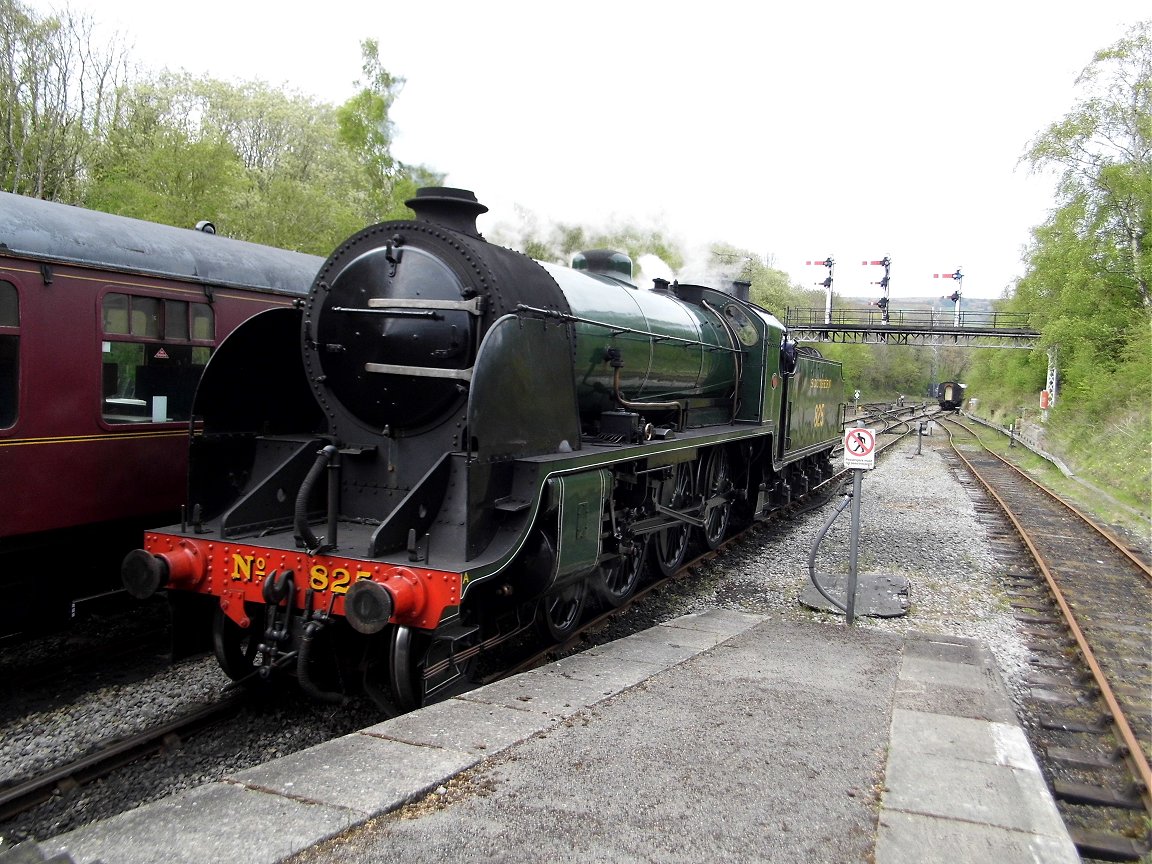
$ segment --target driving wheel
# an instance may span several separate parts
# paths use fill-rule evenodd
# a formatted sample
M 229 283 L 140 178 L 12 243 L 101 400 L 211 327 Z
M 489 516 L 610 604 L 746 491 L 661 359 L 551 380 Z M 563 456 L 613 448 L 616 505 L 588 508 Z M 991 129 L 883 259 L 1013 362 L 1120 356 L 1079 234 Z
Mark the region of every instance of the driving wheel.
M 580 579 L 563 586 L 545 595 L 541 600 L 537 611 L 536 624 L 542 636 L 556 642 L 561 642 L 573 633 L 579 625 L 584 606 L 587 590 L 586 580 Z
M 716 447 L 711 450 L 706 460 L 702 485 L 705 504 L 715 498 L 724 498 L 706 512 L 702 534 L 709 549 L 716 549 L 724 539 L 727 533 L 732 513 L 732 502 L 730 496 L 732 486 L 729 460 L 726 450 L 722 447 Z
M 687 556 L 690 534 L 690 526 L 686 523 L 678 522 L 656 533 L 654 542 L 656 561 L 659 571 L 665 576 L 671 576 L 682 566 Z M 676 465 L 671 498 L 667 505 L 673 509 L 683 509 L 690 502 L 693 491 L 692 462 L 682 462 Z

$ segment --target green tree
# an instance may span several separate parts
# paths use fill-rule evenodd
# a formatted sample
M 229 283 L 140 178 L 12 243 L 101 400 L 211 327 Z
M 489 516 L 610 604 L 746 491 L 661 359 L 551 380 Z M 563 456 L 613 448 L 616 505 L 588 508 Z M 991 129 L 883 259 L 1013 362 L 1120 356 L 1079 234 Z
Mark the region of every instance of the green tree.
M 94 42 L 92 18 L 67 11 L 40 18 L 17 0 L 0 0 L 0 182 L 6 191 L 76 204 L 85 172 L 87 154 L 117 121 L 119 88 L 128 80 L 125 52 L 117 36 L 104 45 Z
M 1135 24 L 1126 36 L 1113 45 L 1098 52 L 1076 80 L 1084 95 L 1071 112 L 1036 137 L 1025 157 L 1035 171 L 1053 166 L 1060 171 L 1059 192 L 1065 202 L 1083 205 L 1081 232 L 1117 252 L 1107 264 L 1124 278 L 1144 308 L 1152 307 L 1150 289 L 1149 226 L 1152 221 L 1152 20 Z
M 773 267 L 756 253 L 721 243 L 714 243 L 710 249 L 711 258 L 723 269 L 719 280 L 728 282 L 738 280 L 750 283 L 749 293 L 751 301 L 783 319 L 789 306 L 795 305 L 796 289 L 791 285 L 787 274 Z
M 367 207 L 372 215 L 370 222 L 410 216 L 404 204 L 419 185 L 438 185 L 442 177 L 426 166 L 407 166 L 396 161 L 392 155 L 393 125 L 390 116 L 391 109 L 403 86 L 405 79 L 394 76 L 383 67 L 379 54 L 379 43 L 369 38 L 361 43 L 363 79 L 355 83 L 360 91 L 337 109 L 338 140 L 357 159 L 359 180 L 364 184 Z
M 438 175 L 422 166 L 411 168 L 391 162 L 385 142 L 378 140 L 353 146 L 345 134 L 347 111 L 296 93 L 284 92 L 257 81 L 235 83 L 164 72 L 127 90 L 122 99 L 119 124 L 89 161 L 86 206 L 168 224 L 191 226 L 203 218 L 212 221 L 222 235 L 325 255 L 344 239 L 372 223 L 395 216 L 410 215 L 403 203 L 419 185 L 438 183 Z M 386 190 L 377 173 L 386 162 L 390 166 Z
M 1141 22 L 1115 44 L 1096 53 L 1076 82 L 1081 95 L 1073 110 L 1036 137 L 1023 158 L 1037 171 L 1054 168 L 1059 171 L 1058 204 L 1045 224 L 1034 229 L 1023 277 L 999 307 L 1028 314 L 1042 336 L 1036 350 L 1029 352 L 998 351 L 978 357 L 972 374 L 977 388 L 990 396 L 985 406 L 1009 421 L 1036 404 L 1036 394 L 1045 385 L 1049 354 L 1055 354 L 1059 376 L 1058 398 L 1047 419 L 1051 445 L 1081 472 L 1147 506 L 1152 492 L 1149 475 L 1152 434 L 1152 339 L 1152 298 L 1149 293 L 1152 209 L 1152 22 Z

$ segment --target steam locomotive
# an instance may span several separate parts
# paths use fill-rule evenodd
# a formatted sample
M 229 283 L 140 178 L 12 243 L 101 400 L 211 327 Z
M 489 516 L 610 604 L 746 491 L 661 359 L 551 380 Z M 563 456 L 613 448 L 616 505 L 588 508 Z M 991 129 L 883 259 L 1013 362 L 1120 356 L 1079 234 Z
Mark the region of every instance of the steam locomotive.
M 649 565 L 666 574 L 681 568 L 693 544 L 717 548 L 736 522 L 760 519 L 829 478 L 845 411 L 841 365 L 791 341 L 775 316 L 748 302 L 746 282 L 727 290 L 656 280 L 651 290 L 631 283 L 631 261 L 618 251 L 594 250 L 578 255 L 572 268 L 540 263 L 484 240 L 475 221 L 487 209 L 466 189 L 422 188 L 409 203 L 417 218 L 374 225 L 347 240 L 323 264 L 302 309 L 274 309 L 251 318 L 224 342 L 203 374 L 195 409 L 204 426 L 192 437 L 189 497 L 182 524 L 150 532 L 122 565 L 123 583 L 138 598 L 166 588 L 187 639 L 210 631 L 215 655 L 228 676 L 243 682 L 288 667 L 308 693 L 333 701 L 360 685 L 390 708 L 407 710 L 439 697 L 467 679 L 479 652 L 532 627 L 558 641 L 576 630 L 589 597 L 612 607 L 629 599 Z
M 0 586 L 6 598 L 0 636 L 58 626 L 89 610 L 125 601 L 118 570 L 126 552 L 139 545 L 144 528 L 176 520 L 186 493 L 189 424 L 198 376 L 222 338 L 241 322 L 261 310 L 289 305 L 304 298 L 324 258 L 216 236 L 204 230 L 166 226 L 0 191 L 0 476 L 6 493 L 0 497 Z M 83 558 L 83 567 L 62 563 Z

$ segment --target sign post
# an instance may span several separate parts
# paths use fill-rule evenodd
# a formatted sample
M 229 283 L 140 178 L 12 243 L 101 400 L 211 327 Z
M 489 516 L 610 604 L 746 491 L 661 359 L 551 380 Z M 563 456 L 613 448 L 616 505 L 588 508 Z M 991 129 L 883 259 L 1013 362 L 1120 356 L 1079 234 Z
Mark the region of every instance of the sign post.
M 853 488 L 851 510 L 851 523 L 848 583 L 846 593 L 846 620 L 850 627 L 854 622 L 858 576 L 858 555 L 860 531 L 860 518 L 861 488 L 863 471 L 875 468 L 875 433 L 871 430 L 863 427 L 862 421 L 857 421 L 858 426 L 846 430 L 844 437 L 844 467 L 853 469 Z
M 844 498 L 827 520 L 812 545 L 808 562 L 810 589 L 801 590 L 800 602 L 816 610 L 845 612 L 848 625 L 853 625 L 858 604 L 866 616 L 887 617 L 906 614 L 909 608 L 910 584 L 907 578 L 882 574 L 858 575 L 858 552 L 861 532 L 860 523 L 861 489 L 863 471 L 875 467 L 876 433 L 857 420 L 855 427 L 847 430 L 843 437 L 844 467 L 853 470 L 853 491 L 844 493 Z M 832 576 L 828 585 L 822 585 L 816 573 L 816 559 L 819 548 L 835 521 L 850 505 L 852 510 L 849 568 L 846 586 L 837 575 Z M 844 592 L 844 603 L 830 591 L 838 593 L 842 588 Z M 858 601 L 857 592 L 862 594 Z
M 875 465 L 875 433 L 870 429 L 864 428 L 861 421 L 857 421 L 859 426 L 846 430 L 843 441 L 844 455 L 844 467 L 855 469 L 873 469 Z

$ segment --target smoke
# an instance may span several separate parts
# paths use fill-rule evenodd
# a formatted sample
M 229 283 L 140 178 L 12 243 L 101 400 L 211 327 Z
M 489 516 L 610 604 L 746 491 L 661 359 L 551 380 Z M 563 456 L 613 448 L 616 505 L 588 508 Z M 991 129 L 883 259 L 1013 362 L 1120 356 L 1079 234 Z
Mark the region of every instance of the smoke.
M 720 290 L 726 290 L 730 284 L 741 276 L 749 259 L 745 254 L 718 254 L 712 246 L 694 248 L 685 257 L 685 262 L 679 277 L 682 282 L 705 285 Z
M 640 256 L 634 263 L 634 282 L 641 287 L 650 287 L 653 279 L 662 278 L 671 282 L 677 278 L 672 268 L 657 255 L 649 253 Z

